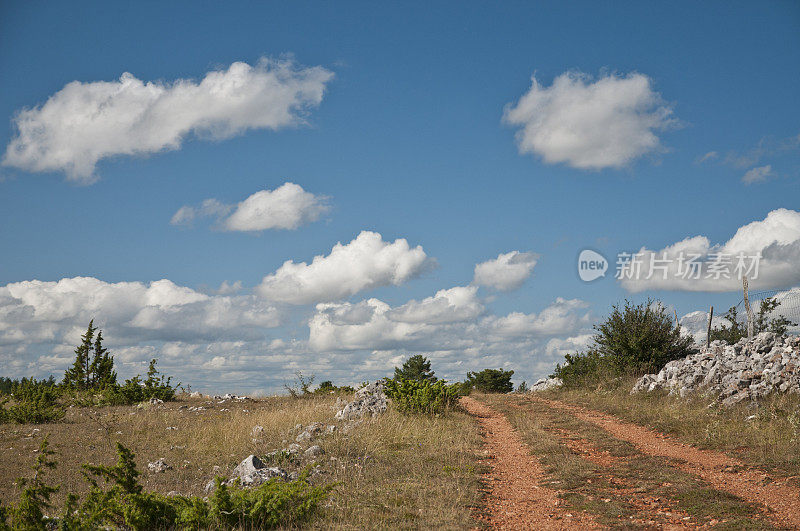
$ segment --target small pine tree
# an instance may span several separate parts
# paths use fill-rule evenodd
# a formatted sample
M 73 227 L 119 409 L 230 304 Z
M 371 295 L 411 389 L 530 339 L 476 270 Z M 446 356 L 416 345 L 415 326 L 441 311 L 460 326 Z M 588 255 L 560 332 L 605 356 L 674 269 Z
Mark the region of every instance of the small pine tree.
M 63 384 L 66 387 L 82 390 L 90 388 L 91 384 L 91 353 L 93 349 L 93 344 L 94 334 L 96 329 L 93 325 L 93 320 L 91 320 L 86 332 L 81 338 L 81 343 L 75 350 L 76 357 L 72 367 L 65 372 Z
M 94 344 L 94 356 L 92 361 L 90 370 L 92 377 L 91 386 L 96 389 L 106 389 L 117 384 L 117 377 L 116 373 L 113 369 L 113 359 L 108 350 L 102 346 L 102 331 L 98 331 Z
M 414 355 L 404 362 L 402 368 L 395 367 L 395 374 L 394 379 L 399 380 L 436 381 L 435 373 L 431 368 L 431 364 L 428 359 L 421 355 Z

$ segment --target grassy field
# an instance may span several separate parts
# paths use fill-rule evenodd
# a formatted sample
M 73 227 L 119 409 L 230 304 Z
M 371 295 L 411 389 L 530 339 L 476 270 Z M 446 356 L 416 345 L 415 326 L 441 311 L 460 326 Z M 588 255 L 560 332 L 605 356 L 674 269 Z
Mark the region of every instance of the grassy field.
M 81 472 L 82 463 L 111 464 L 116 457 L 115 446 L 118 441 L 134 451 L 145 489 L 166 493 L 204 495 L 204 486 L 216 475 L 226 476 L 248 454 L 263 455 L 294 441 L 296 424 L 333 423 L 335 395 L 300 399 L 278 397 L 225 403 L 184 397 L 160 406 L 137 407 L 70 408 L 63 422 L 39 425 L 0 424 L 0 500 L 11 503 L 19 496 L 15 478 L 27 475 L 43 436 L 48 435 L 59 465 L 51 474 L 52 482 L 61 484 L 61 489 L 54 499 L 54 513 L 59 511 L 66 492 L 85 493 L 87 488 Z M 392 411 L 358 426 L 344 434 L 341 430 L 316 441 L 327 453 L 316 460 L 320 467 L 311 482 L 337 484 L 314 525 L 327 528 L 383 528 L 416 527 L 462 528 L 470 526 L 470 507 L 479 503 L 477 458 L 481 440 L 469 415 L 456 411 L 441 417 L 408 417 Z M 172 469 L 162 473 L 147 472 L 147 463 L 163 457 Z M 254 439 L 253 426 L 263 426 L 263 432 Z
M 788 478 L 795 486 L 800 486 L 800 395 L 792 394 L 776 395 L 761 401 L 758 405 L 745 403 L 729 408 L 718 407 L 711 398 L 694 395 L 682 399 L 659 392 L 630 395 L 635 378 L 626 378 L 592 388 L 562 389 L 545 392 L 542 396 L 567 402 L 610 413 L 626 420 L 670 434 L 699 447 L 721 450 L 747 463 L 764 468 L 777 476 Z

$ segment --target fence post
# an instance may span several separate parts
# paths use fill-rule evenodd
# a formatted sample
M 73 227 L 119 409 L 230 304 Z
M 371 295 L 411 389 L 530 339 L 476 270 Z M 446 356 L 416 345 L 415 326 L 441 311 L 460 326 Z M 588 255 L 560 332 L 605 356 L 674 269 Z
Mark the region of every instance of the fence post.
M 710 346 L 712 325 L 713 317 L 713 310 L 714 312 L 713 305 L 710 307 L 708 324 L 707 331 L 707 341 L 706 343 L 707 347 Z
M 746 313 L 747 317 L 748 333 L 748 340 L 751 340 L 753 336 L 753 317 L 752 310 L 750 304 L 748 290 L 748 281 L 747 276 L 742 276 L 743 288 L 743 295 Z

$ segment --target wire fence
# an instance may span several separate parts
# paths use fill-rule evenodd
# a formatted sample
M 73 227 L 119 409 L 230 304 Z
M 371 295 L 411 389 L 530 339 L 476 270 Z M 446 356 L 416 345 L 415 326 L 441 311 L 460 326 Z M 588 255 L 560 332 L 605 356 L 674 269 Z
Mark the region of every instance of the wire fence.
M 761 306 L 762 301 L 769 299 L 773 299 L 780 304 L 773 311 L 768 314 L 768 318 L 774 318 L 783 317 L 787 319 L 792 323 L 788 329 L 788 333 L 796 335 L 800 335 L 800 287 L 795 287 L 790 289 L 749 292 L 748 297 L 753 314 L 757 315 Z M 743 316 L 747 314 L 743 297 L 737 305 L 737 313 Z

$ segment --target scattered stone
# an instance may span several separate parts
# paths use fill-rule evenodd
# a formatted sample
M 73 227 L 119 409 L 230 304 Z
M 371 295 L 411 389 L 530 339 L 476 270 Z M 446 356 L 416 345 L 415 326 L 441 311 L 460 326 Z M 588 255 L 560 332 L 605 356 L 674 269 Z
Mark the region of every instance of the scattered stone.
M 543 391 L 551 389 L 560 387 L 563 385 L 563 381 L 559 378 L 544 378 L 539 380 L 534 384 L 530 387 L 530 391 L 533 392 Z
M 167 494 L 167 497 L 173 497 L 180 496 L 180 493 L 177 491 L 173 491 L 175 490 L 171 491 Z
M 149 399 L 149 404 L 154 405 L 160 405 L 164 403 L 163 400 L 158 399 L 158 398 L 153 397 Z
M 156 473 L 162 473 L 168 470 L 172 469 L 172 467 L 166 463 L 165 458 L 160 458 L 153 462 L 148 463 L 148 471 Z
M 800 337 L 788 336 L 778 336 L 771 332 L 762 332 L 749 341 L 745 338 L 733 345 L 720 341 L 715 341 L 695 354 L 670 362 L 657 374 L 648 374 L 639 379 L 632 389 L 631 394 L 662 389 L 668 390 L 670 394 L 682 397 L 699 390 L 716 397 L 717 401 L 726 407 L 748 400 L 756 400 L 776 391 L 800 393 Z
M 304 430 L 295 438 L 296 442 L 310 442 L 320 434 L 323 430 L 324 424 L 320 423 L 313 423 L 313 424 L 306 426 Z
M 242 486 L 257 486 L 274 478 L 286 481 L 290 475 L 284 470 L 277 467 L 267 467 L 259 458 L 254 455 L 250 455 L 236 467 L 227 483 L 237 483 Z
M 387 398 L 384 391 L 385 385 L 383 381 L 379 380 L 357 390 L 355 394 L 355 399 L 351 402 L 344 404 L 334 417 L 340 420 L 348 420 L 362 418 L 366 416 L 375 416 L 383 413 L 388 409 Z
M 307 458 L 314 458 L 325 454 L 325 451 L 318 445 L 313 445 L 304 451 L 304 456 Z
M 203 395 L 199 392 L 196 391 L 189 394 L 190 398 L 203 398 Z

